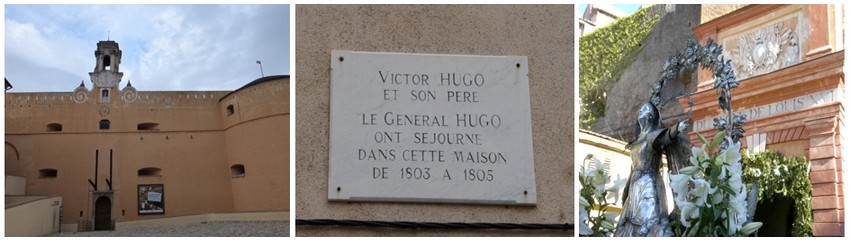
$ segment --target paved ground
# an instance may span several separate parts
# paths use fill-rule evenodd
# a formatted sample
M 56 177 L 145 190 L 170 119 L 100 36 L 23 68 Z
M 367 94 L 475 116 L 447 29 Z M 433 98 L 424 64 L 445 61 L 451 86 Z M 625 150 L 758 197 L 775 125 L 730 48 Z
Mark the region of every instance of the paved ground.
M 153 228 L 145 228 L 111 231 L 80 232 L 78 233 L 58 233 L 47 236 L 58 237 L 155 237 L 159 236 L 170 237 L 289 237 L 289 222 L 281 221 L 247 221 L 243 222 L 225 221 L 220 222 L 213 222 L 168 226 Z

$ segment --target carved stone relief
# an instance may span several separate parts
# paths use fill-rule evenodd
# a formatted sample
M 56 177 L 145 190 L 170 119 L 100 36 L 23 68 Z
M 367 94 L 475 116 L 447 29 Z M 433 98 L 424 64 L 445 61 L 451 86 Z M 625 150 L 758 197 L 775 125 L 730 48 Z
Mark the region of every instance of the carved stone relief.
M 76 103 L 85 103 L 88 99 L 88 92 L 89 92 L 87 88 L 81 85 L 81 86 L 75 89 L 72 96 L 72 100 Z
M 801 62 L 799 39 L 796 30 L 796 18 L 791 18 L 784 21 L 777 22 L 748 33 L 740 35 L 737 38 L 737 46 L 730 46 L 731 56 L 734 70 L 737 75 L 738 79 L 745 79 L 754 76 L 771 72 Z
M 122 91 L 123 92 L 122 97 L 125 103 L 132 103 L 139 99 L 139 96 L 136 90 L 132 85 L 128 84 Z

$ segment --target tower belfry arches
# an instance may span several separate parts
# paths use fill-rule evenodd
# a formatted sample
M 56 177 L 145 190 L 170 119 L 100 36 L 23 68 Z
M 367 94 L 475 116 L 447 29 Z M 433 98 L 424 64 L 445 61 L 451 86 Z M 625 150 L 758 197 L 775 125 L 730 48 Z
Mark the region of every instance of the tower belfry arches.
M 94 53 L 96 62 L 96 65 L 93 71 L 89 73 L 91 80 L 94 85 L 95 89 L 106 89 L 117 88 L 124 74 L 120 70 L 120 66 L 122 53 L 117 42 L 109 40 L 106 41 L 99 41 L 97 44 L 97 48 Z

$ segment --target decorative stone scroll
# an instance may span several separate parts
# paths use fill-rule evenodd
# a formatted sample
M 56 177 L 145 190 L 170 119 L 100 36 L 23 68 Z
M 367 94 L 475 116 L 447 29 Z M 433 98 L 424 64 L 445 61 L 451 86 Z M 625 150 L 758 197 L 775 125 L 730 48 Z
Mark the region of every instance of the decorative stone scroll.
M 122 93 L 122 98 L 125 103 L 132 103 L 136 101 L 139 97 L 139 96 L 135 88 L 128 82 L 128 85 L 122 90 L 123 94 Z
M 75 89 L 71 98 L 74 102 L 79 104 L 81 103 L 85 103 L 88 99 L 88 94 L 89 90 L 81 83 L 81 85 Z

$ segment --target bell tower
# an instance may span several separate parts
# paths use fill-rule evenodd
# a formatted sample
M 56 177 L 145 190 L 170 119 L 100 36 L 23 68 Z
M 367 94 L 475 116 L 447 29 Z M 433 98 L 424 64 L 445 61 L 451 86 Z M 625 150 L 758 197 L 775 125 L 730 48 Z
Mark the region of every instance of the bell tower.
M 108 102 L 112 93 L 118 91 L 118 85 L 123 76 L 123 73 L 119 71 L 122 53 L 117 42 L 109 40 L 110 41 L 99 41 L 97 44 L 97 48 L 94 53 L 96 60 L 96 65 L 93 72 L 89 73 L 93 86 L 92 90 L 99 91 L 100 102 Z

